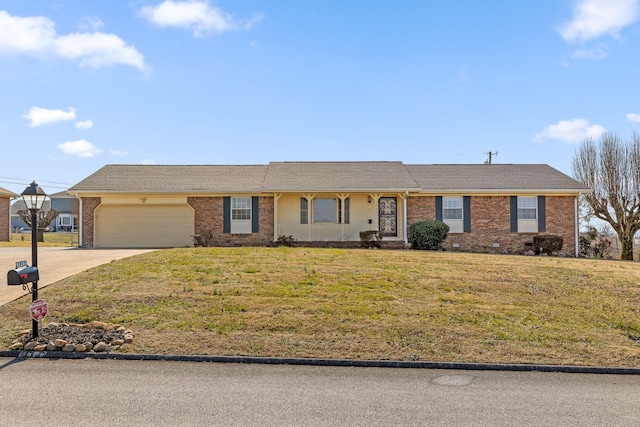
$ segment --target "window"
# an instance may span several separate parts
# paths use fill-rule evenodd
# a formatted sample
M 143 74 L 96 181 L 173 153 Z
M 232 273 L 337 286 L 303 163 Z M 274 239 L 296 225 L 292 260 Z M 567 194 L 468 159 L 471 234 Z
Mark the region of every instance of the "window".
M 463 220 L 464 215 L 463 211 L 463 197 L 442 197 L 442 221 L 449 226 L 450 233 L 460 233 L 465 232 Z
M 524 197 L 521 196 L 517 198 L 518 220 L 537 220 L 537 197 Z
M 231 221 L 251 221 L 251 197 L 232 197 L 231 200 Z
M 342 200 L 343 199 L 338 199 L 338 221 L 339 223 L 343 223 L 343 218 L 344 220 L 344 224 L 349 224 L 350 222 L 350 202 L 348 197 L 344 199 L 344 204 Z M 344 206 L 344 216 L 343 213 L 343 204 Z
M 332 198 L 319 198 L 314 200 L 313 207 L 314 208 L 313 213 L 314 217 L 313 218 L 314 223 L 337 223 L 336 213 L 337 215 L 336 199 Z
M 443 197 L 443 220 L 463 220 L 463 201 L 462 197 Z
M 300 224 L 308 224 L 308 200 L 305 198 L 301 198 L 300 201 Z

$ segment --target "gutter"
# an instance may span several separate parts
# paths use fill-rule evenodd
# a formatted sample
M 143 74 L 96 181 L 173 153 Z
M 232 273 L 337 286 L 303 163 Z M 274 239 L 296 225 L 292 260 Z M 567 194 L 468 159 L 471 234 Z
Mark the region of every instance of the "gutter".
M 574 198 L 574 208 L 575 222 L 574 229 L 575 227 L 574 235 L 575 257 L 579 259 L 579 225 L 580 227 L 579 220 L 579 197 L 581 196 L 581 192 Z
M 404 225 L 403 229 L 405 230 L 403 232 L 404 242 L 406 246 L 408 243 L 408 230 L 407 205 L 407 201 L 409 193 L 408 189 L 406 192 L 405 190 L 405 196 L 403 199 L 403 215 Z
M 77 199 L 78 199 L 79 203 L 79 209 L 78 216 L 79 214 L 78 223 L 78 247 L 83 247 L 83 235 L 82 231 L 83 225 L 83 209 L 82 200 L 79 196 L 78 191 L 74 194 Z

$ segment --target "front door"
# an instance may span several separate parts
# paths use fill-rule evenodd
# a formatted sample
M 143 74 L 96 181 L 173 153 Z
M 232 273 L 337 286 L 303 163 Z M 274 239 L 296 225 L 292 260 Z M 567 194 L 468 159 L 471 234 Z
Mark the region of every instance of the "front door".
M 397 236 L 397 197 L 381 197 L 379 200 L 379 229 L 382 233 L 383 236 Z

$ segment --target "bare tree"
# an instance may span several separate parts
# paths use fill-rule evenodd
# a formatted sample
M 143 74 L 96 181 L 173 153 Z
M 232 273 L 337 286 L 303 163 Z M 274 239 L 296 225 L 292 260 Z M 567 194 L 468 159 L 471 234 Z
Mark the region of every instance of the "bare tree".
M 597 144 L 591 137 L 584 141 L 576 152 L 573 161 L 573 171 L 575 179 L 592 188 L 593 192 L 583 195 L 584 199 L 590 207 L 594 216 L 610 224 L 617 235 L 621 245 L 621 260 L 633 260 L 633 237 L 640 228 L 640 138 L 639 134 L 634 134 L 632 141 L 623 141 L 613 133 L 605 133 Z
M 44 230 L 49 227 L 52 221 L 58 216 L 59 212 L 53 208 L 48 210 L 41 210 L 37 212 L 37 223 L 38 227 L 37 232 L 37 242 L 44 242 Z M 32 218 L 31 211 L 24 209 L 17 212 L 17 213 L 21 220 L 26 223 L 30 227 L 32 227 L 31 220 Z

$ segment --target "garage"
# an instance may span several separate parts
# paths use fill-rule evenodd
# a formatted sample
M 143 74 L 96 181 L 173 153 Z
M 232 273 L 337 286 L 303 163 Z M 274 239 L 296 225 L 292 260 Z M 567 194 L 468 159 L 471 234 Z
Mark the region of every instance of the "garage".
M 152 248 L 193 246 L 192 236 L 194 232 L 194 210 L 187 204 L 159 204 L 157 205 L 101 205 L 95 210 L 94 225 L 95 234 L 94 247 L 103 248 Z

